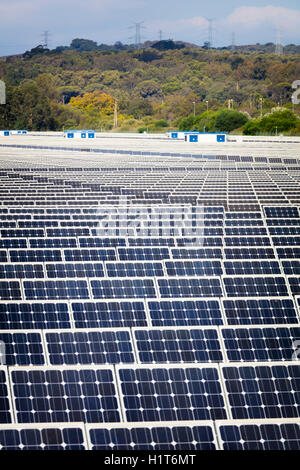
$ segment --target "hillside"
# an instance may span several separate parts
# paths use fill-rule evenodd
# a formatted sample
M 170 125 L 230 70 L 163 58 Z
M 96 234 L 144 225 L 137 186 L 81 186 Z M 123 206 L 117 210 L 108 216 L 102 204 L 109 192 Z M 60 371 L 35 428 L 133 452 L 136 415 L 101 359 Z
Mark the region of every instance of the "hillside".
M 277 56 L 273 54 L 245 51 L 215 50 L 183 46 L 179 49 L 162 50 L 152 47 L 139 50 L 94 50 L 82 52 L 72 49 L 50 51 L 39 48 L 21 57 L 11 57 L 0 59 L 0 77 L 7 84 L 7 105 L 0 108 L 0 128 L 26 128 L 30 130 L 40 130 L 47 129 L 58 130 L 68 127 L 111 129 L 113 124 L 114 100 L 118 102 L 118 129 L 126 131 L 141 128 L 152 130 L 160 130 L 171 127 L 176 128 L 182 118 L 194 113 L 199 115 L 208 110 L 215 111 L 228 107 L 229 98 L 233 108 L 248 114 L 252 118 L 260 117 L 262 97 L 263 115 L 280 106 L 291 108 L 292 81 L 300 78 L 300 55 L 287 55 Z

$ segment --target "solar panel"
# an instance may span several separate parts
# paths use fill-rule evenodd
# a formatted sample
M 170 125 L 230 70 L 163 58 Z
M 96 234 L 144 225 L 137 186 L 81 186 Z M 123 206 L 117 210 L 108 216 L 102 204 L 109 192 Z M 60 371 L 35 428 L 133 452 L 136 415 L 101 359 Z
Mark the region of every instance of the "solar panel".
M 23 283 L 25 296 L 26 300 L 39 300 L 46 299 L 44 300 L 65 299 L 89 299 L 89 293 L 87 283 L 85 280 L 46 280 L 44 281 L 24 281 Z M 1 289 L 1 282 L 0 287 Z
M 12 385 L 14 406 L 17 423 L 80 422 L 120 422 L 120 412 L 113 370 L 110 366 L 102 366 L 98 368 L 88 366 L 82 367 L 53 367 L 28 369 L 24 367 L 10 368 L 10 377 Z
M 223 325 L 223 320 L 222 313 L 220 308 L 219 299 L 201 299 L 194 299 L 162 301 L 155 300 L 147 302 L 152 326 L 190 326 Z
M 122 246 L 126 246 L 126 240 L 123 238 L 104 238 L 92 237 L 88 238 L 86 237 L 84 238 L 79 238 L 79 243 L 80 247 L 84 248 L 93 247 L 100 247 L 98 248 L 105 247 L 103 248 Z
M 108 277 L 145 277 L 164 276 L 163 264 L 156 262 L 129 262 L 109 263 L 107 262 L 105 266 Z
M 249 363 L 230 365 L 220 365 L 231 415 L 233 419 L 253 419 L 276 418 L 299 418 L 300 410 L 299 399 L 299 382 L 300 372 L 299 363 L 295 362 L 285 363 L 281 362 L 271 364 L 261 363 Z
M 20 331 L 15 331 L 11 329 L 9 331 L 5 330 L 0 330 L 0 343 L 4 345 L 5 351 L 5 360 L 4 364 L 8 366 L 21 365 L 19 366 L 32 365 L 45 365 L 45 358 L 42 339 L 41 332 L 37 330 L 33 331 L 28 331 L 24 330 Z
M 61 251 L 57 250 L 43 250 L 9 250 L 10 261 L 13 263 L 21 263 L 48 262 L 52 262 L 50 261 L 57 262 L 62 261 Z
M 299 218 L 299 213 L 297 207 L 283 206 L 279 206 L 277 207 L 265 207 L 264 209 L 266 217 L 271 218 Z
M 276 248 L 276 249 L 278 256 L 279 259 L 285 259 L 300 258 L 300 247 L 286 247 L 282 248 Z
M 229 325 L 243 325 L 280 324 L 299 323 L 299 321 L 293 301 L 291 298 L 254 298 L 250 299 L 244 298 L 234 298 L 222 299 L 222 302 L 228 326 Z
M 74 262 L 79 261 L 112 261 L 116 260 L 116 256 L 115 249 L 82 249 L 64 250 L 65 261 L 70 261 Z
M 166 279 L 158 278 L 157 281 L 161 297 L 163 298 L 168 297 L 176 297 L 174 298 L 183 297 L 222 297 L 223 295 L 222 287 L 218 278 L 211 277 L 211 278 L 206 277 L 204 278 L 184 278 Z
M 115 279 L 91 280 L 90 282 L 93 295 L 94 299 L 131 298 L 129 299 L 138 298 L 156 298 L 156 292 L 154 283 L 152 279 L 126 279 Z
M 142 301 L 123 301 L 120 300 L 107 302 L 103 301 L 97 302 L 72 302 L 71 306 L 74 322 L 76 328 L 112 328 L 142 326 L 148 326 L 148 322 L 144 304 Z
M 227 419 L 227 414 L 224 402 L 219 374 L 217 367 L 212 365 L 198 366 L 165 365 L 161 366 L 131 366 L 117 366 L 117 375 L 120 386 L 121 405 L 127 421 L 131 422 L 194 420 Z
M 289 296 L 287 288 L 284 277 L 278 276 L 269 277 L 265 276 L 254 276 L 252 277 L 223 277 L 224 284 L 226 293 L 228 297 L 240 297 L 244 296 L 248 297 L 263 296 Z
M 189 261 L 178 261 L 170 262 L 166 261 L 165 263 L 167 274 L 170 276 L 221 276 L 223 273 L 221 262 L 218 260 L 209 260 Z
M 243 260 L 239 260 L 237 261 L 224 261 L 225 274 L 230 275 L 255 275 L 253 274 L 259 275 L 266 274 L 264 275 L 271 274 L 281 274 L 280 264 L 276 261 L 262 260 L 264 261 L 256 260 L 247 261 Z
M 300 260 L 294 259 L 290 260 L 285 260 L 281 261 L 282 266 L 285 274 L 292 275 L 300 275 Z
M 293 419 L 269 419 L 267 420 L 236 420 L 220 421 L 216 423 L 216 429 L 220 445 L 222 450 L 265 450 L 269 451 L 292 450 L 299 450 L 300 444 L 300 425 L 299 420 Z
M 25 302 L 21 303 L 9 302 L 2 302 L 0 305 L 0 329 L 3 330 L 31 329 L 62 328 L 71 328 L 71 322 L 68 310 L 68 304 L 59 302 L 57 303 L 42 302 L 44 303 Z
M 32 264 L 28 265 L 20 264 L 0 264 L 0 279 L 33 279 L 44 278 L 44 270 L 42 264 Z
M 112 425 L 87 425 L 88 438 L 91 450 L 101 450 L 120 451 L 129 450 L 131 451 L 142 450 L 218 450 L 218 444 L 216 439 L 214 427 L 211 421 L 203 421 L 199 423 L 182 421 L 179 425 L 172 422 L 165 422 L 162 424 L 158 422 L 116 424 Z
M 140 247 L 136 248 L 119 248 L 117 249 L 120 261 L 150 261 L 161 260 L 170 258 L 169 249 L 162 247 Z
M 222 259 L 222 249 L 218 248 L 197 248 L 191 249 L 193 248 L 186 249 L 180 248 L 182 249 L 171 249 L 171 251 L 173 259 Z
M 0 410 L 0 423 L 13 423 L 12 407 L 10 394 L 9 389 L 10 391 L 8 376 L 7 368 L 0 365 L 0 405 L 1 403 Z
M 47 424 L 36 425 L 27 424 L 19 425 L 13 424 L 1 426 L 0 435 L 0 449 L 3 450 L 74 450 L 83 450 L 87 449 L 87 445 L 85 435 L 85 430 L 82 423 L 69 423 L 68 425 L 60 424 L 52 424 Z
M 300 324 L 296 325 L 281 326 L 249 327 L 222 327 L 221 332 L 223 339 L 228 362 L 229 361 L 239 362 L 280 361 L 291 361 L 295 352 L 295 342 L 300 336 Z
M 50 331 L 45 331 L 45 343 L 50 365 L 80 365 L 93 364 L 97 365 L 102 364 L 116 364 L 135 363 L 135 358 L 129 329 L 107 329 L 102 331 L 97 329 L 84 329 L 86 330 Z
M 294 276 L 290 277 L 287 277 L 288 281 L 292 294 L 292 295 L 297 296 L 295 295 L 300 295 L 300 280 L 299 276 Z
M 218 362 L 223 361 L 223 356 L 219 339 L 218 330 L 207 327 L 198 327 L 178 328 L 167 328 L 145 329 L 141 328 L 132 330 L 138 356 L 138 362 L 151 364 L 162 363 L 182 363 Z
M 0 248 L 8 249 L 15 248 L 27 248 L 27 240 L 25 239 L 1 239 L 0 237 Z M 0 252 L 0 259 L 6 257 L 4 256 L 5 252 Z
M 231 259 L 235 260 L 240 259 L 246 260 L 247 259 L 274 259 L 275 257 L 273 248 L 250 248 L 246 247 L 240 248 L 238 247 L 230 248 L 224 247 L 225 259 Z
M 53 264 L 46 264 L 46 270 L 48 278 L 77 278 L 104 277 L 104 268 L 102 263 L 57 263 Z
M 256 236 L 257 237 L 251 236 L 236 236 L 234 237 L 224 237 L 224 239 L 226 247 L 230 247 L 231 246 L 236 247 L 240 246 L 244 247 L 251 246 L 270 246 L 271 244 L 270 240 L 268 237 Z
M 19 281 L 0 281 L 0 300 L 21 300 L 22 298 L 21 290 Z
M 31 248 L 76 248 L 77 246 L 76 238 L 47 238 L 41 239 L 38 238 L 34 239 L 29 239 L 30 247 Z

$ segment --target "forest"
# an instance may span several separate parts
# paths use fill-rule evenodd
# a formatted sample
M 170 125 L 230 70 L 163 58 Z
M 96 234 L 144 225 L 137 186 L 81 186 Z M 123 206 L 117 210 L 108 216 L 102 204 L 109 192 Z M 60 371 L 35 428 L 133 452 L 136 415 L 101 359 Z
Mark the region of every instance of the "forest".
M 296 45 L 288 54 L 276 55 L 272 52 L 244 49 L 232 50 L 208 49 L 163 41 L 138 50 L 131 47 L 92 47 L 92 41 L 75 39 L 67 49 L 63 47 L 49 50 L 39 46 L 19 56 L 0 58 L 0 79 L 6 83 L 7 104 L 0 106 L 0 129 L 52 130 L 79 129 L 111 130 L 121 132 L 163 132 L 170 129 L 209 131 L 221 130 L 231 132 L 254 134 L 273 134 L 281 132 L 291 135 L 300 135 L 300 105 L 293 105 L 291 97 L 293 93 L 292 83 L 300 78 L 300 58 L 299 49 Z M 118 113 L 117 126 L 114 127 L 114 113 Z

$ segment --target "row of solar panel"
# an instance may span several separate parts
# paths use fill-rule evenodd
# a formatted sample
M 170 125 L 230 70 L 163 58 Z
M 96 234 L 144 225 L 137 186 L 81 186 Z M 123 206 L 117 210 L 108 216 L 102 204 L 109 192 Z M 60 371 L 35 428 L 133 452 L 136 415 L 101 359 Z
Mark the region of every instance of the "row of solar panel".
M 37 301 L 20 303 L 12 302 L 0 302 L 0 330 L 41 329 L 98 328 L 139 327 L 161 327 L 239 325 L 283 325 L 299 323 L 298 308 L 300 313 L 300 297 L 295 298 L 295 304 L 293 298 L 237 298 L 219 299 L 215 298 L 205 299 L 141 300 L 137 301 L 133 300 L 129 301 L 120 300 L 91 302 L 61 302 Z
M 131 364 L 135 363 L 148 364 L 239 362 L 285 361 L 298 360 L 300 341 L 300 324 L 284 326 L 244 327 L 180 327 L 172 328 L 168 327 L 129 329 L 112 329 L 46 330 L 4 330 L 0 330 L 0 340 L 2 355 L 2 363 L 8 366 L 67 365 Z
M 198 224 L 189 228 L 184 228 L 169 226 L 164 223 L 163 227 L 157 228 L 153 226 L 148 229 L 140 228 L 133 228 L 129 226 L 122 229 L 117 228 L 113 225 L 109 228 L 103 229 L 97 228 L 93 237 L 75 237 L 71 233 L 68 237 L 65 233 L 61 236 L 57 237 L 56 235 L 52 238 L 48 236 L 41 239 L 37 237 L 29 240 L 30 248 L 43 247 L 43 244 L 55 244 L 62 247 L 63 243 L 68 246 L 79 247 L 107 246 L 158 245 L 173 246 L 180 245 L 181 238 L 177 239 L 174 237 L 196 236 L 199 240 L 199 244 L 206 246 L 221 246 L 227 243 L 227 236 L 269 236 L 266 227 L 256 226 L 264 223 L 262 221 L 254 220 L 254 226 L 249 228 L 248 223 L 240 224 L 239 220 L 234 221 L 228 221 L 233 227 L 223 229 L 223 227 L 203 227 Z M 269 233 L 274 244 L 283 244 L 283 240 L 278 236 L 298 236 L 298 243 L 292 241 L 292 244 L 299 244 L 300 232 L 300 218 L 298 226 L 277 226 L 269 227 Z M 115 245 L 109 244 L 108 238 L 102 238 L 106 236 L 110 233 L 115 234 L 117 233 L 125 233 L 126 238 L 115 238 Z M 18 240 L 23 243 L 23 247 L 27 246 L 27 238 L 32 238 L 25 236 L 24 238 L 12 237 L 4 237 L 0 240 L 7 244 L 6 240 L 10 240 L 14 243 Z M 48 224 L 54 225 L 59 223 L 56 221 L 34 221 L 23 224 L 30 226 L 40 226 Z M 78 225 L 99 227 L 99 222 L 87 222 L 65 222 L 69 225 Z M 12 227 L 16 226 L 16 222 L 1 222 L 0 227 L 10 226 Z M 145 233 L 152 237 L 151 239 L 143 237 Z M 218 237 L 217 242 L 208 237 Z M 162 238 L 165 234 L 172 235 L 168 238 Z M 152 238 L 156 235 L 160 238 Z M 132 238 L 131 233 L 136 237 Z M 71 243 L 66 241 L 71 239 Z M 234 225 L 243 225 L 238 227 Z M 70 229 L 61 229 L 65 231 Z
M 116 423 L 111 425 L 101 424 L 68 423 L 45 424 L 2 425 L 0 432 L 0 450 L 102 450 L 117 451 L 128 450 L 132 451 L 141 450 L 175 450 L 179 451 L 198 450 L 299 450 L 300 444 L 300 424 L 298 419 L 285 419 L 279 420 L 269 419 L 262 421 L 242 421 L 236 420 L 218 421 L 183 422 L 177 425 L 171 422 L 159 423 L 127 423 L 126 426 Z M 157 458 L 153 457 L 155 463 Z
M 235 275 L 267 275 L 271 274 L 278 275 L 284 273 L 288 275 L 300 275 L 300 259 L 282 260 L 279 262 L 276 260 L 237 260 L 223 261 L 214 259 L 210 260 L 204 260 L 165 261 L 147 262 L 88 262 L 80 263 L 64 262 L 31 264 L 5 263 L 0 264 L 0 279 L 40 279 L 47 278 L 51 279 L 56 278 L 91 278 L 110 277 L 114 278 L 129 277 L 163 277 L 166 275 L 170 277 L 177 276 L 212 276 Z
M 228 277 L 193 277 L 159 278 L 133 278 L 87 279 L 21 280 L 0 281 L 0 300 L 55 300 L 98 299 L 118 299 L 127 298 L 131 299 L 138 298 L 142 299 L 146 298 L 153 299 L 157 298 L 218 297 L 262 297 L 271 296 L 288 297 L 292 295 L 300 295 L 300 276 L 285 277 L 278 275 L 271 276 L 257 275 L 245 277 L 234 276 Z
M 70 220 L 76 221 L 85 220 L 100 220 L 101 216 L 106 218 L 114 216 L 114 220 L 121 219 L 121 214 L 124 221 L 124 215 L 138 215 L 140 220 L 145 220 L 150 214 L 153 221 L 163 216 L 159 206 L 153 207 L 145 205 L 137 214 L 133 213 L 134 208 L 129 208 L 119 199 L 119 205 L 116 206 L 116 210 L 111 214 L 110 205 L 105 211 L 105 206 L 100 209 L 43 209 L 31 209 L 25 207 L 21 209 L 1 209 L 1 220 L 7 220 L 23 222 L 22 226 L 26 227 L 26 219 L 28 223 L 32 217 L 34 221 L 48 220 Z M 261 219 L 263 214 L 259 212 L 249 212 L 246 217 L 243 213 L 235 212 L 224 212 L 224 206 L 221 213 L 218 207 L 207 207 L 199 205 L 191 207 L 189 211 L 190 216 L 195 213 L 202 216 L 203 221 L 208 222 L 213 220 L 218 221 L 226 221 L 234 219 Z M 264 217 L 268 224 L 273 225 L 277 223 L 279 225 L 287 219 L 291 225 L 299 225 L 299 219 L 298 208 L 282 207 L 271 212 L 266 210 Z M 174 219 L 182 217 L 182 207 L 172 206 L 171 213 Z M 176 216 L 176 208 L 178 213 Z M 216 191 L 214 188 L 214 195 Z M 170 207 L 168 212 L 170 214 Z
M 146 261 L 177 260 L 225 259 L 226 260 L 255 260 L 294 259 L 300 258 L 300 246 L 290 246 L 274 248 L 270 246 L 257 246 L 224 247 L 216 247 L 212 248 L 195 245 L 194 239 L 186 239 L 186 246 L 181 248 L 151 246 L 141 247 L 124 247 L 67 249 L 18 249 L 0 250 L 0 259 L 1 263 L 23 263 L 46 262 L 53 262 L 112 261 Z
M 81 366 L 15 367 L 0 367 L 0 396 L 1 402 L 0 423 L 12 423 L 67 422 L 109 423 L 126 421 L 131 422 L 241 419 L 300 418 L 300 373 L 299 360 L 290 362 L 213 364 L 199 365 L 192 364 L 152 365 Z
M 74 220 L 79 220 L 89 215 L 97 215 L 104 209 L 82 208 L 35 208 L 25 208 L 18 208 L 20 209 L 12 208 L 0 208 L 0 214 L 14 214 L 16 218 L 28 218 L 28 216 L 33 216 L 36 221 L 35 216 L 46 214 L 46 218 L 52 216 L 71 215 Z M 223 206 L 197 207 L 196 205 L 197 212 L 201 207 L 201 212 L 205 213 L 205 220 L 208 214 L 220 214 L 220 216 L 213 218 L 222 219 L 225 217 L 225 219 L 253 219 L 262 218 L 263 212 L 242 213 L 236 212 L 225 212 Z M 297 207 L 285 206 L 279 206 L 277 207 L 263 207 L 264 216 L 267 220 L 276 219 L 299 219 L 299 210 Z M 143 214 L 145 211 L 150 212 L 152 209 L 146 206 L 140 213 Z M 120 205 L 122 205 L 122 200 L 120 200 Z M 126 205 L 124 207 L 126 210 Z

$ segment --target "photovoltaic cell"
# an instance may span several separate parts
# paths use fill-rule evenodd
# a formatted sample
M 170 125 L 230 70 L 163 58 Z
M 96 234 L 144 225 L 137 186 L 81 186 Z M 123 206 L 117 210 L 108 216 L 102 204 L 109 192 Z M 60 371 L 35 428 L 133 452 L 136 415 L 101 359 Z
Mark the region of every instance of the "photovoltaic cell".
M 281 274 L 279 263 L 276 261 L 262 260 L 264 261 L 256 260 L 247 261 L 241 260 L 236 261 L 225 261 L 224 264 L 225 271 L 227 275 L 251 275 L 258 274 L 256 275 L 269 274 Z
M 190 326 L 223 325 L 223 320 L 219 300 L 219 299 L 192 299 L 187 300 L 154 301 L 148 301 L 148 307 L 152 326 Z
M 0 300 L 21 300 L 22 298 L 19 281 L 0 281 Z
M 106 262 L 106 269 L 108 277 L 145 277 L 164 276 L 164 273 L 162 264 L 158 262 L 128 262 L 110 263 Z
M 112 261 L 116 260 L 116 256 L 115 249 L 113 248 L 111 249 L 84 249 L 64 250 L 65 261 L 74 261 L 72 262 L 79 261 Z
M 105 425 L 87 425 L 90 446 L 91 450 L 108 450 L 113 451 L 132 450 L 214 450 L 218 449 L 213 423 L 204 421 L 200 423 L 188 422 L 184 421 L 174 425 L 173 421 L 161 424 L 157 422 L 151 423 L 135 423 L 117 424 L 109 426 Z
M 292 298 L 286 298 L 282 299 L 278 298 L 249 299 L 243 298 L 236 299 L 232 298 L 222 299 L 223 306 L 225 313 L 228 325 L 237 325 L 280 324 L 299 323 L 299 321 Z
M 135 358 L 129 330 L 122 329 L 118 330 L 92 330 L 49 331 L 45 331 L 45 338 L 47 351 L 51 365 L 61 365 L 112 364 L 135 363 Z
M 46 270 L 48 278 L 77 278 L 104 277 L 104 269 L 102 263 L 64 263 L 62 264 L 57 263 L 53 264 L 46 264 Z
M 150 261 L 168 259 L 170 258 L 169 249 L 162 247 L 136 247 L 134 248 L 117 248 L 119 256 L 121 261 Z
M 187 249 L 181 248 L 182 249 L 177 249 L 173 248 L 175 249 L 171 249 L 171 251 L 173 259 L 222 259 L 222 250 L 219 248 L 191 248 Z
M 72 302 L 71 306 L 76 329 L 77 328 L 109 328 L 113 327 L 117 328 L 122 327 L 148 326 L 144 303 L 141 301 L 117 301 L 103 302 Z
M 122 406 L 125 412 L 126 419 L 130 422 L 141 421 L 167 421 L 190 420 L 227 419 L 227 417 L 218 370 L 215 366 L 165 366 L 139 366 L 131 367 L 117 366 L 117 373 L 120 384 Z
M 300 338 L 300 325 L 290 325 L 283 327 L 278 326 L 254 327 L 243 328 L 239 327 L 233 328 L 225 327 L 220 330 L 223 338 L 228 361 L 240 362 L 281 361 L 291 361 L 296 348 L 294 342 Z
M 205 260 L 191 261 L 185 260 L 187 261 L 166 261 L 165 263 L 167 274 L 170 276 L 222 276 L 223 272 L 220 260 Z
M 43 265 L 39 264 L 32 264 L 28 265 L 20 264 L 0 264 L 0 279 L 35 279 L 44 278 L 44 274 Z
M 0 365 L 0 419 L 0 423 L 12 423 L 13 420 L 12 415 L 12 410 L 10 398 L 8 378 L 8 373 L 6 367 Z
M 32 263 L 37 262 L 52 262 L 50 261 L 57 262 L 62 261 L 62 256 L 60 250 L 9 250 L 10 259 L 11 263 L 28 263 L 28 262 Z
M 87 447 L 84 428 L 81 423 L 73 425 L 70 422 L 68 425 L 60 424 L 50 425 L 52 424 L 36 425 L 17 425 L 13 424 L 9 425 L 2 425 L 0 432 L 0 449 L 3 450 L 85 450 Z
M 300 379 L 300 372 L 299 363 L 295 362 L 284 363 L 279 362 L 270 364 L 262 363 L 259 364 L 247 363 L 240 365 L 236 364 L 231 366 L 223 365 L 220 366 L 224 380 L 228 401 L 231 413 L 233 419 L 254 419 L 277 418 L 299 418 L 300 412 L 299 395 Z
M 283 206 L 280 206 L 276 207 L 264 207 L 265 215 L 268 218 L 299 218 L 299 213 L 297 207 Z
M 56 280 L 54 281 L 48 280 L 44 281 L 23 281 L 25 296 L 27 300 L 39 300 L 46 299 L 44 300 L 65 299 L 89 299 L 89 294 L 86 280 Z
M 55 367 L 27 369 L 19 367 L 10 369 L 17 423 L 77 422 L 120 422 L 120 415 L 113 370 L 106 365 L 100 368 L 93 368 L 89 367 L 81 368 L 70 368 Z
M 157 281 L 159 288 L 161 297 L 221 297 L 223 296 L 222 286 L 221 288 L 220 279 L 211 277 L 213 278 L 186 278 L 164 279 L 158 278 Z
M 264 276 L 262 277 L 255 276 L 257 277 L 224 277 L 223 279 L 226 292 L 228 297 L 240 297 L 244 296 L 248 297 L 263 296 L 289 296 L 286 284 L 284 278 L 279 276 L 269 277 Z
M 218 362 L 223 361 L 223 357 L 217 329 L 190 327 L 188 328 L 180 328 L 134 329 L 133 331 L 139 362 L 152 364 L 161 363 L 187 363 Z
M 0 342 L 5 345 L 5 365 L 10 366 L 18 365 L 22 366 L 33 365 L 45 365 L 45 360 L 41 332 L 39 331 L 16 331 L 10 330 L 9 332 L 1 330 L 0 333 Z
M 129 299 L 137 298 L 151 298 L 156 297 L 156 292 L 153 280 L 151 279 L 110 279 L 108 280 L 105 279 L 101 280 L 91 280 L 90 282 L 94 299 L 131 298 Z
M 250 248 L 246 247 L 240 248 L 226 248 L 228 247 L 224 248 L 225 256 L 226 259 L 234 259 L 232 260 L 241 259 L 245 260 L 248 259 L 274 259 L 275 257 L 274 251 L 273 248 Z
M 65 303 L 50 303 L 46 302 L 40 303 L 32 303 L 28 302 L 20 303 L 1 302 L 0 305 L 0 330 L 38 329 L 71 328 L 71 324 L 68 309 L 68 305 Z
M 217 422 L 217 433 L 222 450 L 262 450 L 271 451 L 294 450 L 299 450 L 300 444 L 300 425 L 299 420 L 293 419 L 270 419 L 266 420 L 238 420 Z

